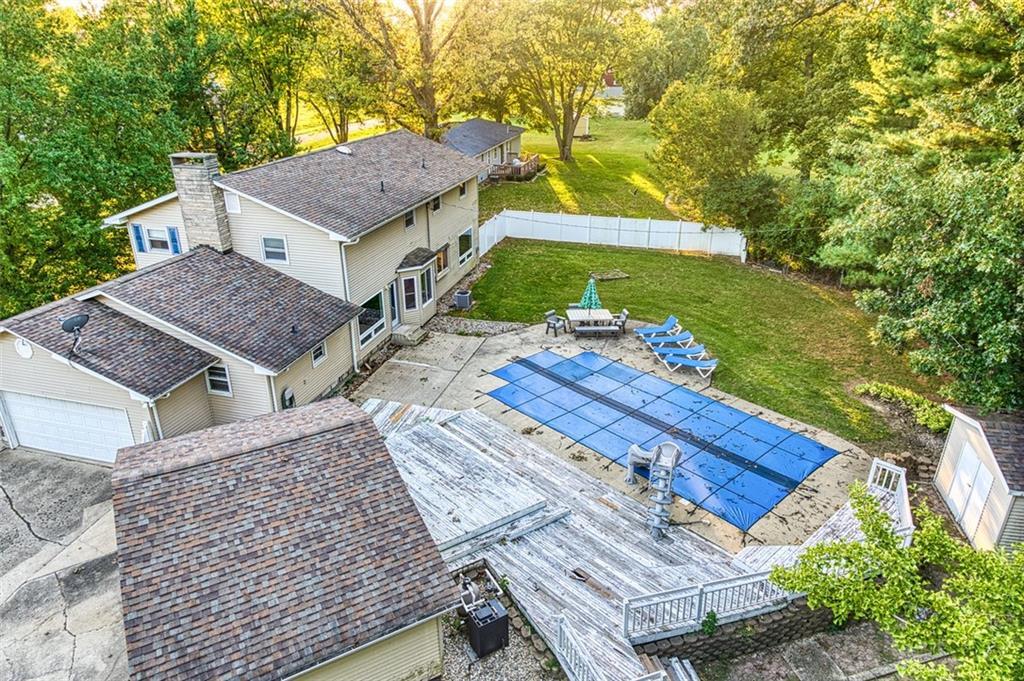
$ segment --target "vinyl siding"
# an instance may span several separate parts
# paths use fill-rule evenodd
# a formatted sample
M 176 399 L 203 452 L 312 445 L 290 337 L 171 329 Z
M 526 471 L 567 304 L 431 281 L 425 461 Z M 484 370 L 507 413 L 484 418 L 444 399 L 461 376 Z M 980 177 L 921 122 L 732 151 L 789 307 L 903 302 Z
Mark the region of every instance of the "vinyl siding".
M 278 400 L 286 387 L 290 387 L 294 392 L 297 406 L 306 404 L 316 399 L 340 380 L 352 372 L 351 324 L 346 324 L 327 339 L 326 344 L 327 356 L 317 367 L 313 368 L 311 355 L 307 353 L 297 360 L 282 373 L 275 378 L 275 387 L 278 393 Z
M 205 381 L 205 374 L 200 374 L 172 391 L 168 397 L 158 400 L 155 404 L 163 436 L 167 438 L 205 428 L 214 425 L 213 414 Z
M 124 409 L 127 413 L 133 437 L 136 443 L 141 443 L 144 423 L 150 419 L 145 403 L 132 399 L 126 389 L 116 386 L 54 359 L 49 351 L 33 344 L 33 356 L 27 360 L 16 353 L 14 335 L 0 332 L 0 390 L 85 403 L 95 405 Z
M 228 355 L 221 349 L 182 332 L 156 319 L 143 315 L 103 295 L 100 300 L 114 309 L 126 315 L 140 320 L 150 326 L 212 354 L 221 359 L 223 365 L 227 367 L 232 390 L 232 396 L 208 394 L 208 398 L 213 417 L 213 425 L 220 425 L 267 413 L 273 410 L 269 394 L 268 380 L 266 376 L 256 374 L 252 365 Z
M 428 621 L 297 677 L 302 681 L 422 681 L 442 676 L 442 643 L 439 617 Z
M 1011 499 L 1011 506 L 1009 511 L 998 543 L 1002 548 L 1009 549 L 1013 548 L 1018 544 L 1024 544 L 1024 497 L 1014 495 Z M 1019 551 L 1021 547 L 1016 547 Z
M 946 504 L 949 506 L 949 493 L 954 480 L 954 475 L 964 443 L 969 443 L 978 455 L 982 465 L 989 469 L 993 477 L 992 487 L 983 509 L 977 528 L 969 528 L 964 530 L 972 544 L 979 549 L 991 549 L 997 544 L 1000 531 L 1008 514 L 1011 498 L 1007 486 L 989 446 L 982 433 L 973 426 L 959 418 L 955 417 L 951 426 L 935 478 L 935 485 Z
M 309 226 L 240 196 L 241 214 L 228 214 L 234 250 L 334 296 L 344 299 L 344 289 L 339 241 L 332 241 L 327 233 Z M 263 260 L 261 235 L 278 235 L 286 238 L 288 259 L 286 263 Z
M 172 199 L 166 202 L 131 216 L 127 220 L 127 224 L 121 228 L 128 230 L 128 234 L 136 264 L 136 269 L 140 269 L 172 257 L 172 253 L 141 253 L 137 251 L 135 241 L 131 233 L 131 224 L 137 223 L 145 227 L 162 227 L 173 226 L 178 228 L 181 248 L 182 252 L 187 252 L 190 248 L 184 229 L 178 199 Z

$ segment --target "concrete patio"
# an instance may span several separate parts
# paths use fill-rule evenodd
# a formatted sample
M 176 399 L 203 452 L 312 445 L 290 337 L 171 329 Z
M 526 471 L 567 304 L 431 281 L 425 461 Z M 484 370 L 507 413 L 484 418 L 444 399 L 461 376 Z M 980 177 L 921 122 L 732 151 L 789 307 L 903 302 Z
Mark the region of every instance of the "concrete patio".
M 625 494 L 646 502 L 646 486 L 629 486 L 622 481 L 622 469 L 591 450 L 492 399 L 486 393 L 506 383 L 488 373 L 510 361 L 546 349 L 568 356 L 590 350 L 689 388 L 721 402 L 811 438 L 841 452 L 816 471 L 745 534 L 709 512 L 677 499 L 673 509 L 673 519 L 732 552 L 753 544 L 799 544 L 847 501 L 849 483 L 865 478 L 872 459 L 860 448 L 830 433 L 799 422 L 717 390 L 691 372 L 671 372 L 659 364 L 632 333 L 620 338 L 578 340 L 571 335 L 561 334 L 556 338 L 545 334 L 543 324 L 493 336 L 467 336 L 434 332 L 418 346 L 402 348 L 362 384 L 351 397 L 357 404 L 372 398 L 450 409 L 475 408 L 496 419 Z

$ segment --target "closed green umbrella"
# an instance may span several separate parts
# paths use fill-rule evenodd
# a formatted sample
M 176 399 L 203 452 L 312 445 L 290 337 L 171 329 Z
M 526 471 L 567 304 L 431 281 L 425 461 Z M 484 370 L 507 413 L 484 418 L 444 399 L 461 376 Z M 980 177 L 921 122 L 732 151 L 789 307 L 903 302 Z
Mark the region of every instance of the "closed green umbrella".
M 600 309 L 603 307 L 597 293 L 595 278 L 590 278 L 580 301 L 580 307 L 584 309 Z

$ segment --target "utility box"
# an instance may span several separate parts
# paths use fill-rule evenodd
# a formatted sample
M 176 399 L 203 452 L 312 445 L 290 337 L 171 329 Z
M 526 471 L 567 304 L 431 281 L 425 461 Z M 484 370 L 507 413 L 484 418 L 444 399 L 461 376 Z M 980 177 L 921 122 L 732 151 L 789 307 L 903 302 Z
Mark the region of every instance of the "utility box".
M 471 309 L 472 301 L 471 291 L 463 289 L 457 291 L 454 295 L 453 301 L 455 308 L 465 310 Z
M 506 609 L 497 599 L 491 599 L 469 613 L 468 624 L 468 632 L 471 646 L 478 657 L 482 658 L 491 653 L 507 646 L 509 641 L 508 616 Z

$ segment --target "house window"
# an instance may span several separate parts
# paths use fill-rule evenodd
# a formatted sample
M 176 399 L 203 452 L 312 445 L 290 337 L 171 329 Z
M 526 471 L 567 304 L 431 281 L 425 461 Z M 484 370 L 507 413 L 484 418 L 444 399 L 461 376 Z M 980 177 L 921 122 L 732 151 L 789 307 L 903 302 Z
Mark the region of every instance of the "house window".
M 415 310 L 417 306 L 416 278 L 402 278 L 403 301 L 404 309 L 407 310 Z
M 459 235 L 458 243 L 459 245 L 459 265 L 462 265 L 472 258 L 473 254 L 473 228 L 471 227 Z
M 460 198 L 466 196 L 467 192 L 467 184 L 468 183 L 464 182 L 459 185 L 459 189 L 458 194 Z
M 224 192 L 224 198 L 226 211 L 230 214 L 240 214 L 241 210 L 239 196 L 233 192 Z
M 415 210 L 409 210 L 404 215 L 404 225 L 407 230 L 415 226 Z
M 436 195 L 431 201 L 431 208 L 432 212 L 438 212 L 441 208 L 441 197 Z
M 432 301 L 433 297 L 433 267 L 429 267 L 420 273 L 420 296 L 422 305 L 425 305 Z
M 436 252 L 436 263 L 437 279 L 447 273 L 449 266 L 449 245 L 447 244 Z
M 154 227 L 146 229 L 146 233 L 148 244 L 147 250 L 153 252 L 170 252 L 170 241 L 166 228 Z
M 262 244 L 263 258 L 265 262 L 271 262 L 288 263 L 288 257 L 286 240 L 284 236 L 274 235 L 263 235 L 261 238 Z
M 218 365 L 209 367 L 206 371 L 206 380 L 208 392 L 212 394 L 230 396 L 232 395 L 231 385 L 227 366 Z
M 384 298 L 382 290 L 360 305 L 363 309 L 358 318 L 360 341 L 360 346 L 364 345 L 381 333 L 385 327 Z
M 311 355 L 312 365 L 314 368 L 320 365 L 327 357 L 326 347 L 326 343 L 322 342 L 317 346 L 312 349 L 310 355 Z

